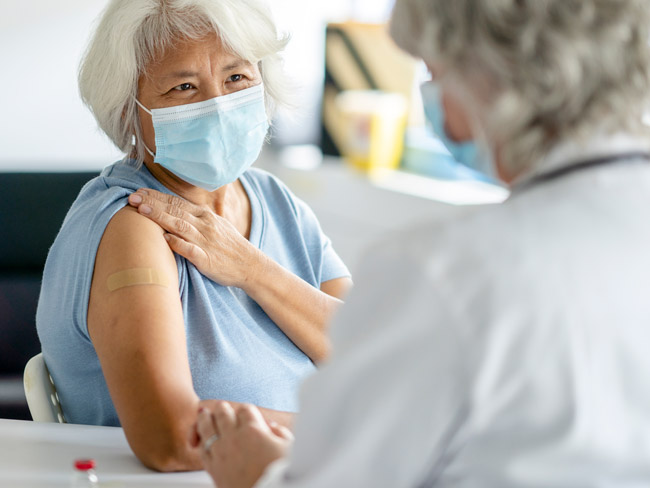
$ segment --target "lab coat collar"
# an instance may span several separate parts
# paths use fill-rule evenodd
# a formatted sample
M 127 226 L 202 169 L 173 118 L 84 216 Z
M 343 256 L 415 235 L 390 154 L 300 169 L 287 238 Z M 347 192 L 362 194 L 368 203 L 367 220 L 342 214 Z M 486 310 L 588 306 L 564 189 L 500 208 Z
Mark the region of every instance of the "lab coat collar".
M 580 140 L 572 140 L 561 142 L 554 146 L 538 164 L 534 165 L 532 170 L 528 171 L 516 178 L 512 185 L 513 190 L 524 187 L 532 181 L 554 171 L 590 160 L 632 152 L 650 152 L 650 142 L 648 138 L 621 132 L 613 134 L 599 134 Z

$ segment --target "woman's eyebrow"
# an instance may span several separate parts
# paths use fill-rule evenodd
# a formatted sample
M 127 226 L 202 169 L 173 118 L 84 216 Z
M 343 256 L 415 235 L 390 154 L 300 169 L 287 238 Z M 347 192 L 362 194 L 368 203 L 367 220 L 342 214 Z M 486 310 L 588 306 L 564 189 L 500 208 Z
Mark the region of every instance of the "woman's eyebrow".
M 247 61 L 243 60 L 237 60 L 223 67 L 222 68 L 222 72 L 226 72 L 235 70 L 242 67 L 250 67 L 251 65 L 252 64 Z
M 186 78 L 199 76 L 199 72 L 193 71 L 184 70 L 182 71 L 178 71 L 165 74 L 161 76 L 161 78 L 168 79 Z
M 201 75 L 198 71 L 182 70 L 164 74 L 159 78 L 166 80 L 172 80 L 185 78 L 198 77 Z M 239 68 L 246 67 L 250 67 L 251 63 L 243 60 L 239 60 L 231 63 L 221 68 L 221 72 L 227 72 L 235 70 Z

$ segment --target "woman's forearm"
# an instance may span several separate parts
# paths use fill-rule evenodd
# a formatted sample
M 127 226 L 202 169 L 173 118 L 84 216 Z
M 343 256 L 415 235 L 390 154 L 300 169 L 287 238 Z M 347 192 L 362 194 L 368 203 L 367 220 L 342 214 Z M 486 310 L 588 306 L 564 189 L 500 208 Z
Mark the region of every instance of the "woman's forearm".
M 142 426 L 136 429 L 128 425 L 124 427 L 131 447 L 138 458 L 149 468 L 162 472 L 189 471 L 201 469 L 200 451 L 190 446 L 187 434 L 190 430 L 199 404 L 198 400 L 190 405 L 184 405 L 184 408 L 177 408 L 177 414 L 175 418 L 164 418 L 157 409 L 152 408 L 150 414 L 151 420 L 146 422 L 147 426 Z
M 342 301 L 321 291 L 287 270 L 259 251 L 256 264 L 252 269 L 256 270 L 248 276 L 242 287 L 247 293 L 300 349 L 316 363 L 323 361 L 329 353 L 329 343 L 326 328 L 329 321 L 338 308 L 342 305 Z
M 275 423 L 291 429 L 293 424 L 294 413 L 268 409 L 269 408 L 257 407 L 259 409 L 267 423 L 270 424 Z M 200 401 L 200 406 L 205 408 L 212 409 L 219 403 L 224 402 L 221 400 L 216 400 L 211 399 L 207 400 Z M 228 402 L 236 411 L 245 404 L 229 401 Z

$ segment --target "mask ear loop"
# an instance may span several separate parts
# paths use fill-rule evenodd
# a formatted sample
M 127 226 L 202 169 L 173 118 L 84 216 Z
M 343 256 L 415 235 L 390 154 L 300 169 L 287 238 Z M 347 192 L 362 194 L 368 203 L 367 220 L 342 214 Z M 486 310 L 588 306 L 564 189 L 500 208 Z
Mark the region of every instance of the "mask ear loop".
M 503 185 L 499 177 L 493 150 L 494 148 L 487 135 L 485 127 L 482 121 L 474 110 L 467 109 L 468 106 L 475 106 L 483 102 L 476 99 L 476 95 L 467 89 L 467 85 L 461 81 L 456 81 L 453 76 L 446 74 L 438 81 L 439 88 L 444 81 L 448 86 L 452 86 L 458 99 L 463 100 L 463 108 L 469 117 L 473 135 L 473 139 L 477 146 L 479 156 L 480 166 L 477 170 L 492 179 L 497 183 Z M 472 103 L 467 103 L 468 99 Z
M 137 105 L 150 115 L 153 116 L 152 112 L 143 105 L 141 104 L 137 98 L 134 98 L 135 101 Z M 155 153 L 152 152 L 142 140 L 142 143 L 145 149 L 151 156 L 155 158 Z

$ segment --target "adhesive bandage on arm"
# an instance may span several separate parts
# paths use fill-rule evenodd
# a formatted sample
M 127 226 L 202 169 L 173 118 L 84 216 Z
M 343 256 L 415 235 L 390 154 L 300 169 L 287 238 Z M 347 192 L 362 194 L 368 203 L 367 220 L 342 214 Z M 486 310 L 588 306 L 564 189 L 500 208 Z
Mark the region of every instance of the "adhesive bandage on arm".
M 149 268 L 136 268 L 121 271 L 110 275 L 107 280 L 107 286 L 109 291 L 113 291 L 130 286 L 147 285 L 156 285 L 165 287 L 169 286 L 169 280 L 166 274 L 161 270 Z

